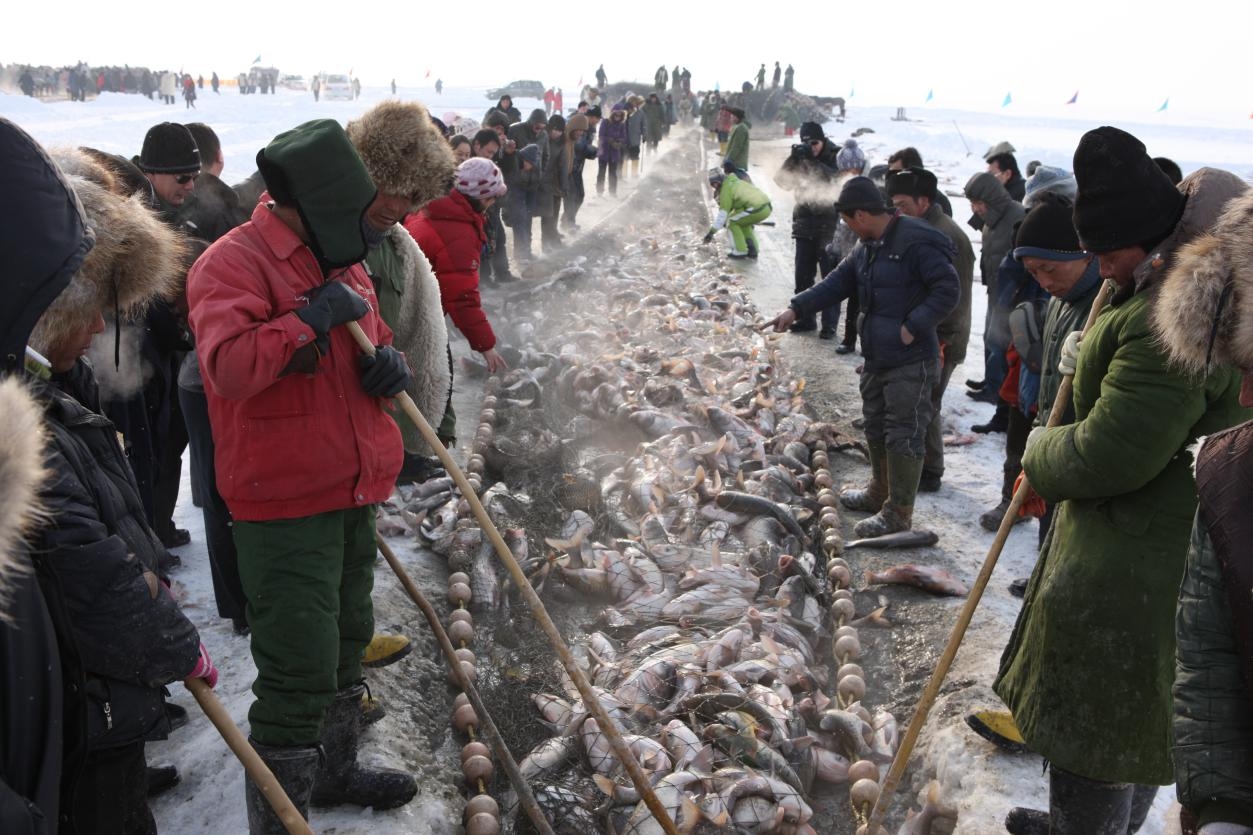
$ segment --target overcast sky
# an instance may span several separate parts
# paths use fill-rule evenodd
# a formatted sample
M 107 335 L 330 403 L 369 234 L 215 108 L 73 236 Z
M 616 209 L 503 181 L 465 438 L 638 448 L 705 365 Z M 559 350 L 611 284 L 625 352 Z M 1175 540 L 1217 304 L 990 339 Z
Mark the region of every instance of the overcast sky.
M 499 85 L 516 78 L 533 78 L 571 93 L 603 63 L 611 80 L 650 80 L 659 63 L 689 67 L 695 89 L 736 88 L 766 62 L 768 77 L 775 61 L 795 66 L 797 89 L 807 93 L 849 96 L 858 104 L 921 106 L 931 90 L 934 106 L 996 110 L 1009 92 L 1013 108 L 1038 111 L 1061 105 L 1077 90 L 1083 103 L 1152 112 L 1169 96 L 1171 113 L 1253 114 L 1246 63 L 1249 10 L 1239 3 L 1106 0 L 1051 0 L 990 2 L 909 0 L 857 4 L 820 2 L 729 4 L 644 0 L 614 7 L 580 3 L 429 2 L 378 4 L 379 14 L 366 16 L 375 4 L 311 2 L 161 5 L 122 0 L 112 3 L 61 0 L 50 7 L 37 3 L 11 4 L 0 27 L 0 63 L 126 64 L 235 76 L 257 57 L 289 74 L 354 71 L 366 85 L 398 84 Z

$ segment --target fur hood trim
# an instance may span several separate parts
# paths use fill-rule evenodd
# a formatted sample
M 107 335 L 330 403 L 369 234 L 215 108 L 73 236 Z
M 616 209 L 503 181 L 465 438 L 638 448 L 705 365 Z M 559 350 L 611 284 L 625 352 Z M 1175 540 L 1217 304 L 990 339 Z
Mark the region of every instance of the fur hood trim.
M 43 354 L 68 333 L 99 313 L 112 313 L 115 308 L 125 317 L 133 318 L 142 314 L 155 298 L 174 298 L 185 273 L 185 243 L 181 235 L 163 223 L 145 204 L 141 195 L 124 198 L 83 177 L 72 176 L 67 178 L 84 207 L 89 224 L 95 232 L 96 243 L 67 287 L 44 312 L 32 333 L 30 344 Z
M 9 586 L 9 577 L 25 569 L 25 564 L 21 559 L 21 542 L 43 518 L 38 498 L 39 489 L 47 474 L 44 464 L 44 450 L 46 436 L 41 409 L 17 378 L 11 377 L 0 382 L 0 412 L 6 431 L 0 435 L 0 610 L 4 607 L 3 593 Z
M 431 119 L 425 107 L 415 102 L 385 101 L 368 111 L 359 119 L 348 123 L 347 132 L 378 189 L 385 194 L 409 196 L 414 210 L 447 192 L 453 176 L 454 160 L 450 146 Z
M 443 417 L 451 387 L 451 373 L 447 356 L 448 332 L 442 308 L 439 285 L 428 259 L 404 227 L 397 223 L 387 233 L 401 260 L 406 281 L 397 321 L 392 323 L 394 335 L 393 345 L 406 355 L 412 374 L 407 390 L 421 413 L 433 428 L 438 427 Z M 434 454 L 418 436 L 413 440 L 405 433 L 406 448 L 409 452 L 422 455 Z
M 1198 377 L 1205 375 L 1210 367 L 1229 366 L 1253 370 L 1253 190 L 1244 188 L 1243 193 L 1228 202 L 1215 223 L 1206 231 L 1202 230 L 1176 251 L 1173 262 L 1163 278 L 1152 311 L 1152 327 L 1173 364 Z

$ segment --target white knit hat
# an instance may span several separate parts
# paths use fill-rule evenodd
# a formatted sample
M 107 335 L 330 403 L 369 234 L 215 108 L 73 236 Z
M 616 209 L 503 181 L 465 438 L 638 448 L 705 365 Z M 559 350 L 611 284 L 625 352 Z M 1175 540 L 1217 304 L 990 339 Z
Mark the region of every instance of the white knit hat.
M 490 160 L 479 157 L 473 157 L 461 163 L 456 169 L 454 186 L 456 190 L 467 196 L 482 200 L 491 197 L 501 197 L 508 191 L 499 168 Z

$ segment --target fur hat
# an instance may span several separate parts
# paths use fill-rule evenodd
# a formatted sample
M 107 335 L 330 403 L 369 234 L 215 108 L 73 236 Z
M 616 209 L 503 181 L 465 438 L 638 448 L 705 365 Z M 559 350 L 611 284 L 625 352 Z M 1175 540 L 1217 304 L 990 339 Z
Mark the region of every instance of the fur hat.
M 1040 164 L 1030 176 L 1025 185 L 1024 207 L 1031 209 L 1045 193 L 1055 193 L 1073 202 L 1076 194 L 1077 184 L 1074 177 L 1070 172 L 1058 167 Z
M 572 137 L 573 132 L 577 130 L 587 131 L 589 128 L 589 121 L 586 115 L 575 113 L 566 121 L 565 136 L 568 138 Z
M 425 107 L 417 102 L 384 101 L 367 111 L 361 118 L 347 123 L 347 133 L 378 190 L 388 195 L 407 196 L 415 209 L 445 194 L 455 165 L 450 146 L 432 122 Z
M 1134 136 L 1115 127 L 1103 126 L 1085 133 L 1075 151 L 1073 167 L 1078 186 L 1074 209 L 1075 225 L 1085 249 L 1095 252 L 1106 252 L 1162 239 L 1174 228 L 1182 213 L 1185 201 L 1183 195 L 1147 154 L 1144 144 Z
M 150 128 L 145 137 L 140 155 L 135 162 L 145 173 L 161 173 L 172 174 L 195 173 L 201 170 L 200 153 L 190 132 L 184 125 L 171 122 L 163 122 Z
M 1214 366 L 1234 366 L 1243 370 L 1253 370 L 1253 191 L 1246 187 L 1242 194 L 1228 202 L 1216 224 L 1209 231 L 1194 238 L 1178 250 L 1154 300 L 1151 315 L 1153 329 L 1173 364 L 1194 375 L 1203 376 Z M 1206 168 L 1184 180 L 1185 185 Z
M 914 198 L 925 197 L 932 201 L 936 200 L 937 184 L 937 178 L 932 172 L 920 167 L 910 167 L 902 170 L 887 172 L 885 185 L 887 194 L 891 196 L 898 194 L 909 196 Z
M 126 199 L 82 177 L 70 177 L 69 181 L 85 210 L 88 221 L 95 233 L 95 245 L 71 280 L 70 284 L 47 308 L 36 325 L 30 339 L 31 346 L 42 353 L 47 353 L 49 346 L 56 344 L 69 332 L 98 314 L 117 310 L 123 318 L 138 318 L 153 300 L 174 298 L 185 275 L 184 238 L 149 210 L 139 194 Z
M 473 157 L 461 163 L 456 169 L 453 188 L 464 195 L 481 200 L 490 197 L 503 197 L 507 191 L 502 175 L 498 167 L 490 160 L 479 157 Z M 539 149 L 538 146 L 531 145 L 526 147 Z
M 362 219 L 377 194 L 377 189 L 344 130 L 336 120 L 322 119 L 307 122 L 276 136 L 257 156 L 257 164 L 269 192 L 278 204 L 297 207 L 311 240 L 309 246 L 325 269 L 351 266 L 366 257 L 367 245 L 362 230 Z
M 27 570 L 28 563 L 20 559 L 22 540 L 40 520 L 42 515 L 38 497 L 40 485 L 49 474 L 44 465 L 44 449 L 46 434 L 43 422 L 43 412 L 17 378 L 10 377 L 0 381 L 0 413 L 3 417 L 6 430 L 0 444 L 0 526 L 0 622 L 6 618 L 4 613 L 10 577 L 15 573 Z

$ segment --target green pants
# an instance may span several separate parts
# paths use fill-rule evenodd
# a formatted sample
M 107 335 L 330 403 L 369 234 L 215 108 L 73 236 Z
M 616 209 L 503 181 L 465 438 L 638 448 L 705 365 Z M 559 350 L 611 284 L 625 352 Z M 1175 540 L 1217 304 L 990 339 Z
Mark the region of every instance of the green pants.
M 772 206 L 768 204 L 749 212 L 739 212 L 729 217 L 727 224 L 733 243 L 733 250 L 739 254 L 747 253 L 747 242 L 751 241 L 753 248 L 757 250 L 757 241 L 753 232 L 752 227 L 769 217 L 772 211 Z
M 293 519 L 234 523 L 233 528 L 251 632 L 251 650 L 258 672 L 252 688 L 256 699 L 248 712 L 252 736 L 263 745 L 300 746 L 317 744 L 324 714 L 338 690 L 362 679 L 360 658 L 373 633 L 372 593 L 376 553 L 374 505 Z

